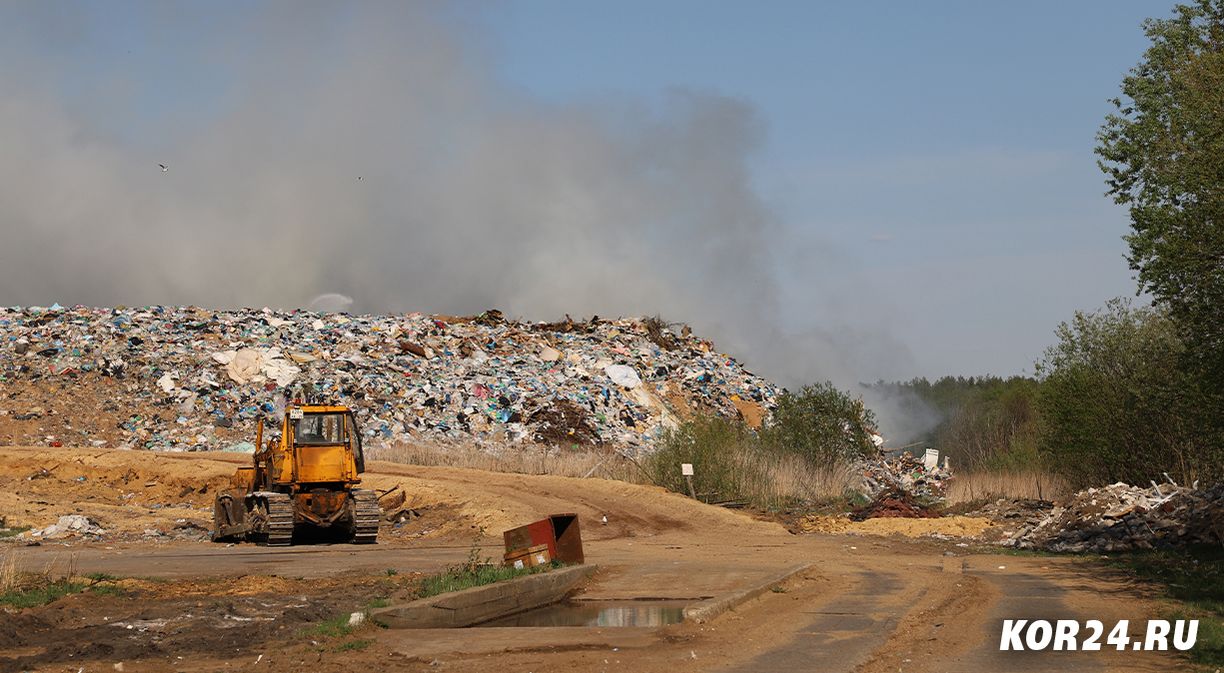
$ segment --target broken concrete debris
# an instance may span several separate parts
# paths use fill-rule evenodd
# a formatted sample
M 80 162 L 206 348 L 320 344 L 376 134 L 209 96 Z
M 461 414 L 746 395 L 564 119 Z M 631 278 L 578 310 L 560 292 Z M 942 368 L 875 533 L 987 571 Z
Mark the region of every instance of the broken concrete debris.
M 307 311 L 240 310 L 216 311 L 191 307 L 93 308 L 0 308 L 0 382 L 8 384 L 66 377 L 81 385 L 106 383 L 107 408 L 120 416 L 111 446 L 164 450 L 220 450 L 246 440 L 257 415 L 277 415 L 287 400 L 306 389 L 306 395 L 354 407 L 363 425 L 367 447 L 416 440 L 502 445 L 524 441 L 544 441 L 567 445 L 615 443 L 632 453 L 650 450 L 663 430 L 696 411 L 740 417 L 746 407 L 765 416 L 779 390 L 697 336 L 673 333 L 659 322 L 630 319 L 533 323 L 508 320 L 496 310 L 473 317 L 323 314 Z M 26 442 L 44 443 L 32 428 Z
M 1224 543 L 1224 484 L 1202 489 L 1168 483 L 1146 488 L 1116 483 L 1102 488 L 1091 488 L 1078 492 L 1066 504 L 1056 504 L 1045 516 L 1020 528 L 1003 543 L 1021 548 L 1068 552 L 1098 551 L 1103 552 L 1178 546 L 1197 543 Z

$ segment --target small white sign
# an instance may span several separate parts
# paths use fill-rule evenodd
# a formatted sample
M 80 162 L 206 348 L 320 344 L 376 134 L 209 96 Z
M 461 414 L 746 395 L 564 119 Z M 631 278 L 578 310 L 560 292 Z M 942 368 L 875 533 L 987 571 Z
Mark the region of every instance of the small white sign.
M 694 469 L 693 464 L 689 463 L 682 463 L 681 467 L 682 469 L 682 476 L 694 476 Z
M 304 411 L 299 408 L 294 408 L 290 410 L 289 417 L 293 420 L 300 420 L 304 418 Z

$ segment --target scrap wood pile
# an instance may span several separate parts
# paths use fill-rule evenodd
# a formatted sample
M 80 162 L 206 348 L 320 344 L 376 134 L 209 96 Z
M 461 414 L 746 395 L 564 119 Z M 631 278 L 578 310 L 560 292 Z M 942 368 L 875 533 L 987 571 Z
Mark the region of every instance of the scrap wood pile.
M 1196 543 L 1224 544 L 1224 484 L 1202 489 L 1166 484 L 1156 485 L 1146 488 L 1116 483 L 1102 488 L 1090 488 L 1075 494 L 1067 504 L 1054 506 L 1046 515 L 1024 525 L 1003 543 L 1010 546 L 1057 551 L 1113 551 L 1177 546 Z
M 315 399 L 352 406 L 358 413 L 370 445 L 420 440 L 498 445 L 535 440 L 568 446 L 612 443 L 632 452 L 649 451 L 662 430 L 692 412 L 759 418 L 772 408 L 779 389 L 685 329 L 675 332 L 656 318 L 533 323 L 508 320 L 495 310 L 474 317 L 322 314 L 306 311 L 232 310 L 168 307 L 96 309 L 55 307 L 0 309 L 0 383 L 10 390 L 51 380 L 71 382 L 75 389 L 106 379 L 105 410 L 120 417 L 106 424 L 110 442 L 95 428 L 83 428 L 79 418 L 53 424 L 43 408 L 18 408 L 0 399 L 0 415 L 32 422 L 28 437 L 13 437 L 18 442 L 104 445 L 163 450 L 218 450 L 250 438 L 256 416 L 278 414 L 287 398 L 304 389 Z M 41 422 L 62 433 L 67 425 L 81 436 L 37 435 Z

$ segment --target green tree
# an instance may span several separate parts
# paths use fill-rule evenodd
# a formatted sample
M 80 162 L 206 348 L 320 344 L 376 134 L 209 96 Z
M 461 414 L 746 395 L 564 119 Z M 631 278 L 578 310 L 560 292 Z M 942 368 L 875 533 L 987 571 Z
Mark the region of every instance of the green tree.
M 829 382 L 805 386 L 795 393 L 788 391 L 779 396 L 769 424 L 761 432 L 761 438 L 771 449 L 797 454 L 818 464 L 832 464 L 872 454 L 876 450 L 870 436 L 877 426 L 873 412 L 865 407 L 861 399 L 855 399 Z
M 1103 310 L 1092 313 L 1077 312 L 1071 323 L 1063 323 L 1057 328 L 1058 343 L 1048 349 L 1036 368 L 1041 381 L 1038 403 L 1041 420 L 1040 448 L 1046 465 L 1062 473 L 1078 486 L 1096 485 L 1118 480 L 1142 484 L 1161 477 L 1165 470 L 1181 481 L 1217 477 L 1222 465 L 1220 450 L 1198 432 L 1190 412 L 1195 398 L 1187 393 L 1187 376 L 1178 365 L 1183 346 L 1174 325 L 1161 308 L 1134 308 L 1126 300 L 1111 300 Z
M 1148 19 L 1143 26 L 1151 44 L 1140 62 L 1122 81 L 1122 97 L 1112 101 L 1116 111 L 1108 116 L 1097 137 L 1100 168 L 1106 173 L 1110 196 L 1129 207 L 1132 231 L 1128 237 L 1130 266 L 1136 271 L 1141 290 L 1150 292 L 1160 306 L 1167 307 L 1185 345 L 1185 366 L 1196 374 L 1199 391 L 1208 398 L 1198 404 L 1207 423 L 1222 428 L 1219 391 L 1224 390 L 1224 251 L 1224 0 L 1202 0 L 1175 7 L 1172 19 Z

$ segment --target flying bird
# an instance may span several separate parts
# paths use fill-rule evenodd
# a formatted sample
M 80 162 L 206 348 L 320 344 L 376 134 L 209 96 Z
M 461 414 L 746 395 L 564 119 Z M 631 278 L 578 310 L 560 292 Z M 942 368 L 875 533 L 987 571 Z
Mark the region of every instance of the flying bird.
M 162 172 L 167 172 L 168 168 L 165 164 L 161 164 L 159 163 L 158 165 L 160 168 Z

